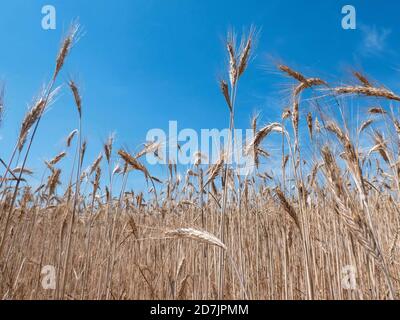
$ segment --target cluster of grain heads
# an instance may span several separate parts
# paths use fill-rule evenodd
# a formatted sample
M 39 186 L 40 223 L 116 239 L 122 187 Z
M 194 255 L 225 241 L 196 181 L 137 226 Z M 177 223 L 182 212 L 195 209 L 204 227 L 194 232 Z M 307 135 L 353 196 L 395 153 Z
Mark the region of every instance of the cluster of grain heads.
M 60 182 L 60 178 L 61 170 L 59 169 L 54 169 L 52 172 L 52 173 L 48 178 L 47 186 L 48 190 L 49 196 L 51 196 L 55 194 L 55 190 L 58 184 L 59 186 Z
M 386 261 L 386 257 L 384 256 L 376 234 L 375 227 L 371 223 L 369 208 L 359 208 L 343 190 L 336 187 L 336 189 L 332 189 L 335 201 L 335 205 L 334 209 L 336 213 L 344 223 L 350 232 L 366 251 L 370 255 L 374 258 L 378 266 L 382 269 L 386 279 L 389 290 L 388 291 L 388 295 L 390 299 L 395 299 L 396 294 L 393 288 L 392 279 Z M 331 184 L 335 181 L 330 177 L 330 182 Z M 366 210 L 362 215 L 358 212 Z
M 296 71 L 285 65 L 279 65 L 278 68 L 289 76 L 293 78 L 299 82 L 299 83 L 293 90 L 291 115 L 292 119 L 292 123 L 295 136 L 295 152 L 298 152 L 299 144 L 298 138 L 299 124 L 299 113 L 300 95 L 305 89 L 323 85 L 326 85 L 326 82 L 321 79 L 317 78 L 307 78 L 300 73 Z
M 247 153 L 253 152 L 254 154 L 255 159 L 260 153 L 260 146 L 263 141 L 270 133 L 274 132 L 283 133 L 283 129 L 281 124 L 277 123 L 273 123 L 266 125 L 258 131 L 257 130 L 253 138 L 248 144 L 246 148 Z
M 207 171 L 208 177 L 207 182 L 206 180 L 205 186 L 209 185 L 211 183 L 220 175 L 225 164 L 226 159 L 226 155 L 223 153 L 221 153 L 219 158 L 217 162 L 216 160 L 216 163 L 210 166 Z
M 161 167 L 165 176 L 155 177 L 144 156 L 150 154 L 161 159 L 161 142 L 146 141 L 135 153 L 116 147 L 113 134 L 104 142 L 99 154 L 89 161 L 85 160 L 91 153 L 82 132 L 85 105 L 78 84 L 71 79 L 66 86 L 75 105 L 79 128 L 66 135 L 64 150 L 44 162 L 44 170 L 37 186 L 31 183 L 36 180 L 39 168 L 28 169 L 27 159 L 40 119 L 56 95 L 55 82 L 78 35 L 78 28 L 74 25 L 62 43 L 56 62 L 54 78 L 29 109 L 23 120 L 16 144 L 8 162 L 2 161 L 5 170 L 0 183 L 0 232 L 2 236 L 0 250 L 0 294 L 2 298 L 43 299 L 327 299 L 388 299 L 397 297 L 400 275 L 398 246 L 400 225 L 398 206 L 400 185 L 399 142 L 400 125 L 395 107 L 398 100 L 396 93 L 382 87 L 377 88 L 366 76 L 354 71 L 358 86 L 333 86 L 318 78 L 310 78 L 282 64 L 278 68 L 296 82 L 288 98 L 290 103 L 277 120 L 261 126 L 259 114 L 251 118 L 252 138 L 245 143 L 244 153 L 254 157 L 256 171 L 241 177 L 231 162 L 234 133 L 234 117 L 238 84 L 245 73 L 254 49 L 255 31 L 244 37 L 238 46 L 232 32 L 226 43 L 228 62 L 227 78 L 220 82 L 222 97 L 229 110 L 230 143 L 224 146 L 216 163 L 208 164 L 206 155 L 198 151 L 194 156 L 193 165 L 184 169 L 173 161 Z M 350 94 L 367 98 L 372 100 L 354 131 L 347 123 L 342 103 Z M 40 289 L 41 267 L 54 264 L 57 274 L 57 287 L 55 291 Z M 345 290 L 342 283 L 343 267 L 351 265 L 357 269 L 357 290 Z M 134 190 L 139 186 L 130 179 L 135 172 L 142 176 L 149 191 Z M 327 116 L 330 105 L 342 112 L 342 120 Z M 316 96 L 314 92 L 329 92 L 328 98 Z M 0 88 L 0 115 L 2 110 L 3 100 Z M 275 133 L 282 141 L 273 140 Z M 285 124 L 291 118 L 291 128 Z M 276 155 L 281 163 L 276 167 Z M 71 173 L 66 172 L 71 161 Z
M 151 179 L 151 176 L 146 167 L 141 163 L 137 160 L 137 157 L 135 157 L 130 154 L 124 150 L 123 151 L 122 149 L 118 151 L 118 154 L 121 158 L 127 164 L 129 169 L 132 170 L 136 170 L 142 172 L 146 179 Z
M 4 229 L 0 244 L 0 257 L 2 257 L 5 243 L 5 239 L 9 231 L 9 226 L 10 218 L 13 212 L 15 202 L 16 202 L 24 168 L 25 168 L 34 138 L 38 128 L 42 116 L 45 110 L 52 101 L 60 88 L 54 89 L 57 77 L 63 66 L 67 56 L 76 39 L 77 34 L 79 30 L 79 25 L 74 23 L 71 27 L 70 31 L 65 38 L 56 59 L 56 67 L 53 77 L 36 102 L 26 115 L 22 123 L 19 137 L 14 150 L 12 154 L 5 173 L 2 180 L 0 187 L 2 187 L 8 172 L 13 161 L 17 150 L 21 153 L 22 150 L 27 139 L 28 132 L 32 129 L 32 133 L 24 156 L 23 157 L 22 168 L 15 186 L 11 202 L 10 208 L 7 213 L 5 226 Z

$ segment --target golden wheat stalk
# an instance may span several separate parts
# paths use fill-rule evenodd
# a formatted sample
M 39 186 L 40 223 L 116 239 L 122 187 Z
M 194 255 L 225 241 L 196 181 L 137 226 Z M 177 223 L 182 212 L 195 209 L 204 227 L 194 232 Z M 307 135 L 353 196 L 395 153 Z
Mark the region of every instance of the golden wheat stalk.
M 224 243 L 219 239 L 215 236 L 208 232 L 191 228 L 178 228 L 180 229 L 169 230 L 165 232 L 166 237 L 167 236 L 179 238 L 193 239 L 194 240 L 216 246 L 225 250 L 227 249 Z
M 65 60 L 74 44 L 76 43 L 80 27 L 78 23 L 72 23 L 68 32 L 66 36 L 63 41 L 56 59 L 56 64 L 54 72 L 53 79 L 57 78 L 57 76 L 61 70 L 64 64 Z
M 352 94 L 361 95 L 372 97 L 378 97 L 385 98 L 391 100 L 400 101 L 400 97 L 391 91 L 387 89 L 383 88 L 368 87 L 360 86 L 346 86 L 342 87 L 338 87 L 333 89 L 334 93 L 338 95 Z
M 281 188 L 276 188 L 275 191 L 276 194 L 282 206 L 282 207 L 285 211 L 291 218 L 292 219 L 299 230 L 300 231 L 301 231 L 299 219 L 295 209 L 294 208 L 287 199 L 283 192 L 279 189 Z
M 53 166 L 59 162 L 67 155 L 65 151 L 63 151 L 58 154 L 52 159 L 48 162 L 50 166 Z

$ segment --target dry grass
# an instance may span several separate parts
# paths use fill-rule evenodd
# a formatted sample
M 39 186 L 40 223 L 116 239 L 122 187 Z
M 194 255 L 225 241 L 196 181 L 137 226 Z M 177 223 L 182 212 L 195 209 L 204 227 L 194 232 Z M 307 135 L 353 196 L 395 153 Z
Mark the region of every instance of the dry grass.
M 66 150 L 46 161 L 40 186 L 35 189 L 27 182 L 33 173 L 26 167 L 31 144 L 44 111 L 58 92 L 54 87 L 78 33 L 78 26 L 74 25 L 62 43 L 56 62 L 53 78 L 23 119 L 20 133 L 8 162 L 2 161 L 4 171 L 0 186 L 0 299 L 322 299 L 395 299 L 400 295 L 399 236 L 400 227 L 399 204 L 400 188 L 399 135 L 399 123 L 392 110 L 385 109 L 385 103 L 394 103 L 400 99 L 396 94 L 386 88 L 377 88 L 362 74 L 353 72 L 361 85 L 336 87 L 319 78 L 309 78 L 285 65 L 277 67 L 296 82 L 288 101 L 291 107 L 285 110 L 279 122 L 264 125 L 258 130 L 258 116 L 251 121 L 255 139 L 249 141 L 245 151 L 254 153 L 257 168 L 251 176 L 238 176 L 226 160 L 230 151 L 221 154 L 219 162 L 209 166 L 202 164 L 203 155 L 199 154 L 193 167 L 181 178 L 175 165 L 169 164 L 169 177 L 164 180 L 152 176 L 142 157 L 149 153 L 157 153 L 159 145 L 154 143 L 147 144 L 136 154 L 114 149 L 112 136 L 105 142 L 103 150 L 86 171 L 82 169 L 87 145 L 82 136 L 82 126 L 84 106 L 77 84 L 71 80 L 68 86 L 77 108 L 79 128 L 66 135 Z M 311 110 L 300 96 L 307 91 L 328 93 L 331 103 L 346 95 L 372 97 L 380 106 L 370 107 L 354 136 L 344 123 L 328 118 L 322 111 Z M 232 141 L 238 82 L 246 72 L 253 49 L 255 33 L 253 29 L 237 49 L 234 33 L 230 34 L 227 42 L 228 80 L 221 80 L 220 87 L 230 115 L 229 124 Z M 268 161 L 271 155 L 262 146 L 272 132 L 282 136 L 282 154 L 273 154 L 282 158 L 282 175 L 272 176 L 266 172 L 260 172 L 260 156 Z M 149 194 L 129 192 L 126 188 L 131 171 L 139 171 L 152 189 Z M 53 265 L 56 271 L 56 290 L 42 289 L 42 267 Z M 343 287 L 343 267 L 355 266 L 357 287 L 352 291 Z M 358 144 L 362 137 L 372 145 L 367 153 Z M 62 165 L 66 161 L 73 161 L 72 172 L 64 172 Z M 0 90 L 0 114 L 3 110 L 3 90 Z M 308 131 L 309 141 L 303 141 L 300 133 Z M 112 161 L 118 155 L 122 165 L 114 165 Z M 374 127 L 381 120 L 386 126 Z M 17 167 L 18 159 L 23 159 L 22 166 Z M 309 155 L 310 145 L 316 153 Z M 320 98 L 316 94 L 313 99 L 316 103 Z

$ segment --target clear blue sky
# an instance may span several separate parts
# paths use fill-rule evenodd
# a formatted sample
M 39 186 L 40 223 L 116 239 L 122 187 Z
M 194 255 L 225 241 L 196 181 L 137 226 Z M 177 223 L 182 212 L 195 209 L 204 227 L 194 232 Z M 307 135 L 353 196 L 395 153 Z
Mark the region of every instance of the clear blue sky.
M 227 126 L 227 109 L 219 91 L 218 80 L 225 75 L 225 51 L 223 40 L 229 27 L 233 27 L 238 31 L 253 24 L 261 29 L 256 54 L 246 74 L 241 81 L 238 98 L 237 127 L 246 128 L 253 112 L 261 110 L 263 122 L 276 121 L 285 103 L 285 94 L 290 81 L 277 74 L 273 67 L 275 62 L 284 62 L 311 76 L 316 75 L 334 81 L 350 79 L 349 72 L 354 68 L 361 70 L 395 90 L 399 87 L 399 67 L 400 27 L 399 23 L 400 5 L 399 1 L 339 1 L 327 0 L 271 1 L 117 0 L 113 1 L 97 0 L 40 1 L 36 0 L 3 0 L 0 4 L 0 79 L 6 82 L 6 107 L 5 118 L 0 130 L 1 157 L 7 159 L 16 139 L 21 121 L 29 103 L 51 75 L 61 38 L 72 20 L 78 16 L 85 33 L 73 50 L 60 77 L 60 84 L 71 76 L 80 84 L 83 97 L 84 119 L 84 133 L 88 141 L 87 165 L 99 153 L 102 143 L 110 132 L 116 132 L 118 145 L 133 150 L 144 141 L 148 130 L 154 128 L 167 128 L 169 120 L 177 120 L 180 128 L 223 128 Z M 64 149 L 64 137 L 77 126 L 76 112 L 70 92 L 65 87 L 60 97 L 46 114 L 33 147 L 29 168 L 40 169 L 42 160 L 50 158 Z M 41 27 L 41 7 L 47 4 L 53 4 L 57 10 L 57 30 L 44 31 Z M 357 11 L 357 29 L 344 31 L 341 27 L 341 7 L 346 4 L 353 4 Z

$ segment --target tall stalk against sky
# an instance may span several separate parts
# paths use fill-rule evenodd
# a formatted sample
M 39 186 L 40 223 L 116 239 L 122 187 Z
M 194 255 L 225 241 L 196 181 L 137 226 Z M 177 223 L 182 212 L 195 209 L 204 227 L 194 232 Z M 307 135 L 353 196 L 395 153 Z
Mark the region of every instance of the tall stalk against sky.
M 5 241 L 5 237 L 9 230 L 8 229 L 9 225 L 8 222 L 12 214 L 19 189 L 20 184 L 32 145 L 34 139 L 40 123 L 42 116 L 48 105 L 58 90 L 53 90 L 58 76 L 65 62 L 65 60 L 74 44 L 79 30 L 79 24 L 73 23 L 71 26 L 69 31 L 62 44 L 56 60 L 56 64 L 53 76 L 47 87 L 32 109 L 27 114 L 22 124 L 20 133 L 17 145 L 20 151 L 22 150 L 28 136 L 30 130 L 33 126 L 33 129 L 23 161 L 17 182 L 15 186 L 9 211 L 6 218 L 6 224 L 0 244 L 0 258 L 2 254 Z M 3 180 L 4 181 L 15 153 L 14 150 Z
M 78 114 L 78 146 L 77 144 L 78 152 L 78 160 L 76 172 L 75 189 L 74 196 L 70 218 L 68 226 L 69 227 L 67 235 L 67 245 L 64 263 L 62 276 L 60 280 L 62 281 L 61 290 L 61 298 L 64 298 L 66 282 L 68 276 L 71 271 L 68 263 L 70 258 L 71 252 L 71 245 L 73 234 L 73 232 L 76 216 L 79 211 L 80 186 L 80 182 L 83 160 L 85 154 L 86 148 L 86 143 L 82 143 L 82 99 L 77 86 L 73 80 L 69 81 L 69 86 L 73 95 Z
M 233 184 L 235 185 L 234 165 L 235 157 L 234 151 L 236 147 L 234 130 L 235 126 L 235 106 L 238 81 L 245 71 L 248 65 L 254 40 L 255 30 L 251 28 L 247 38 L 243 37 L 237 53 L 236 42 L 236 36 L 234 31 L 229 32 L 228 34 L 226 46 L 228 54 L 229 68 L 229 87 L 226 81 L 222 80 L 220 85 L 222 93 L 229 109 L 229 124 L 228 147 L 224 146 L 224 156 L 226 160 L 225 162 L 223 176 L 223 190 L 221 212 L 220 233 L 220 237 L 223 243 L 224 242 L 226 229 L 225 222 L 225 216 L 227 213 L 228 187 L 229 170 L 232 170 L 233 180 Z M 225 254 L 224 251 L 220 250 L 219 255 L 219 284 L 218 297 L 223 300 L 224 290 Z M 232 164 L 232 168 L 228 168 L 230 164 Z

